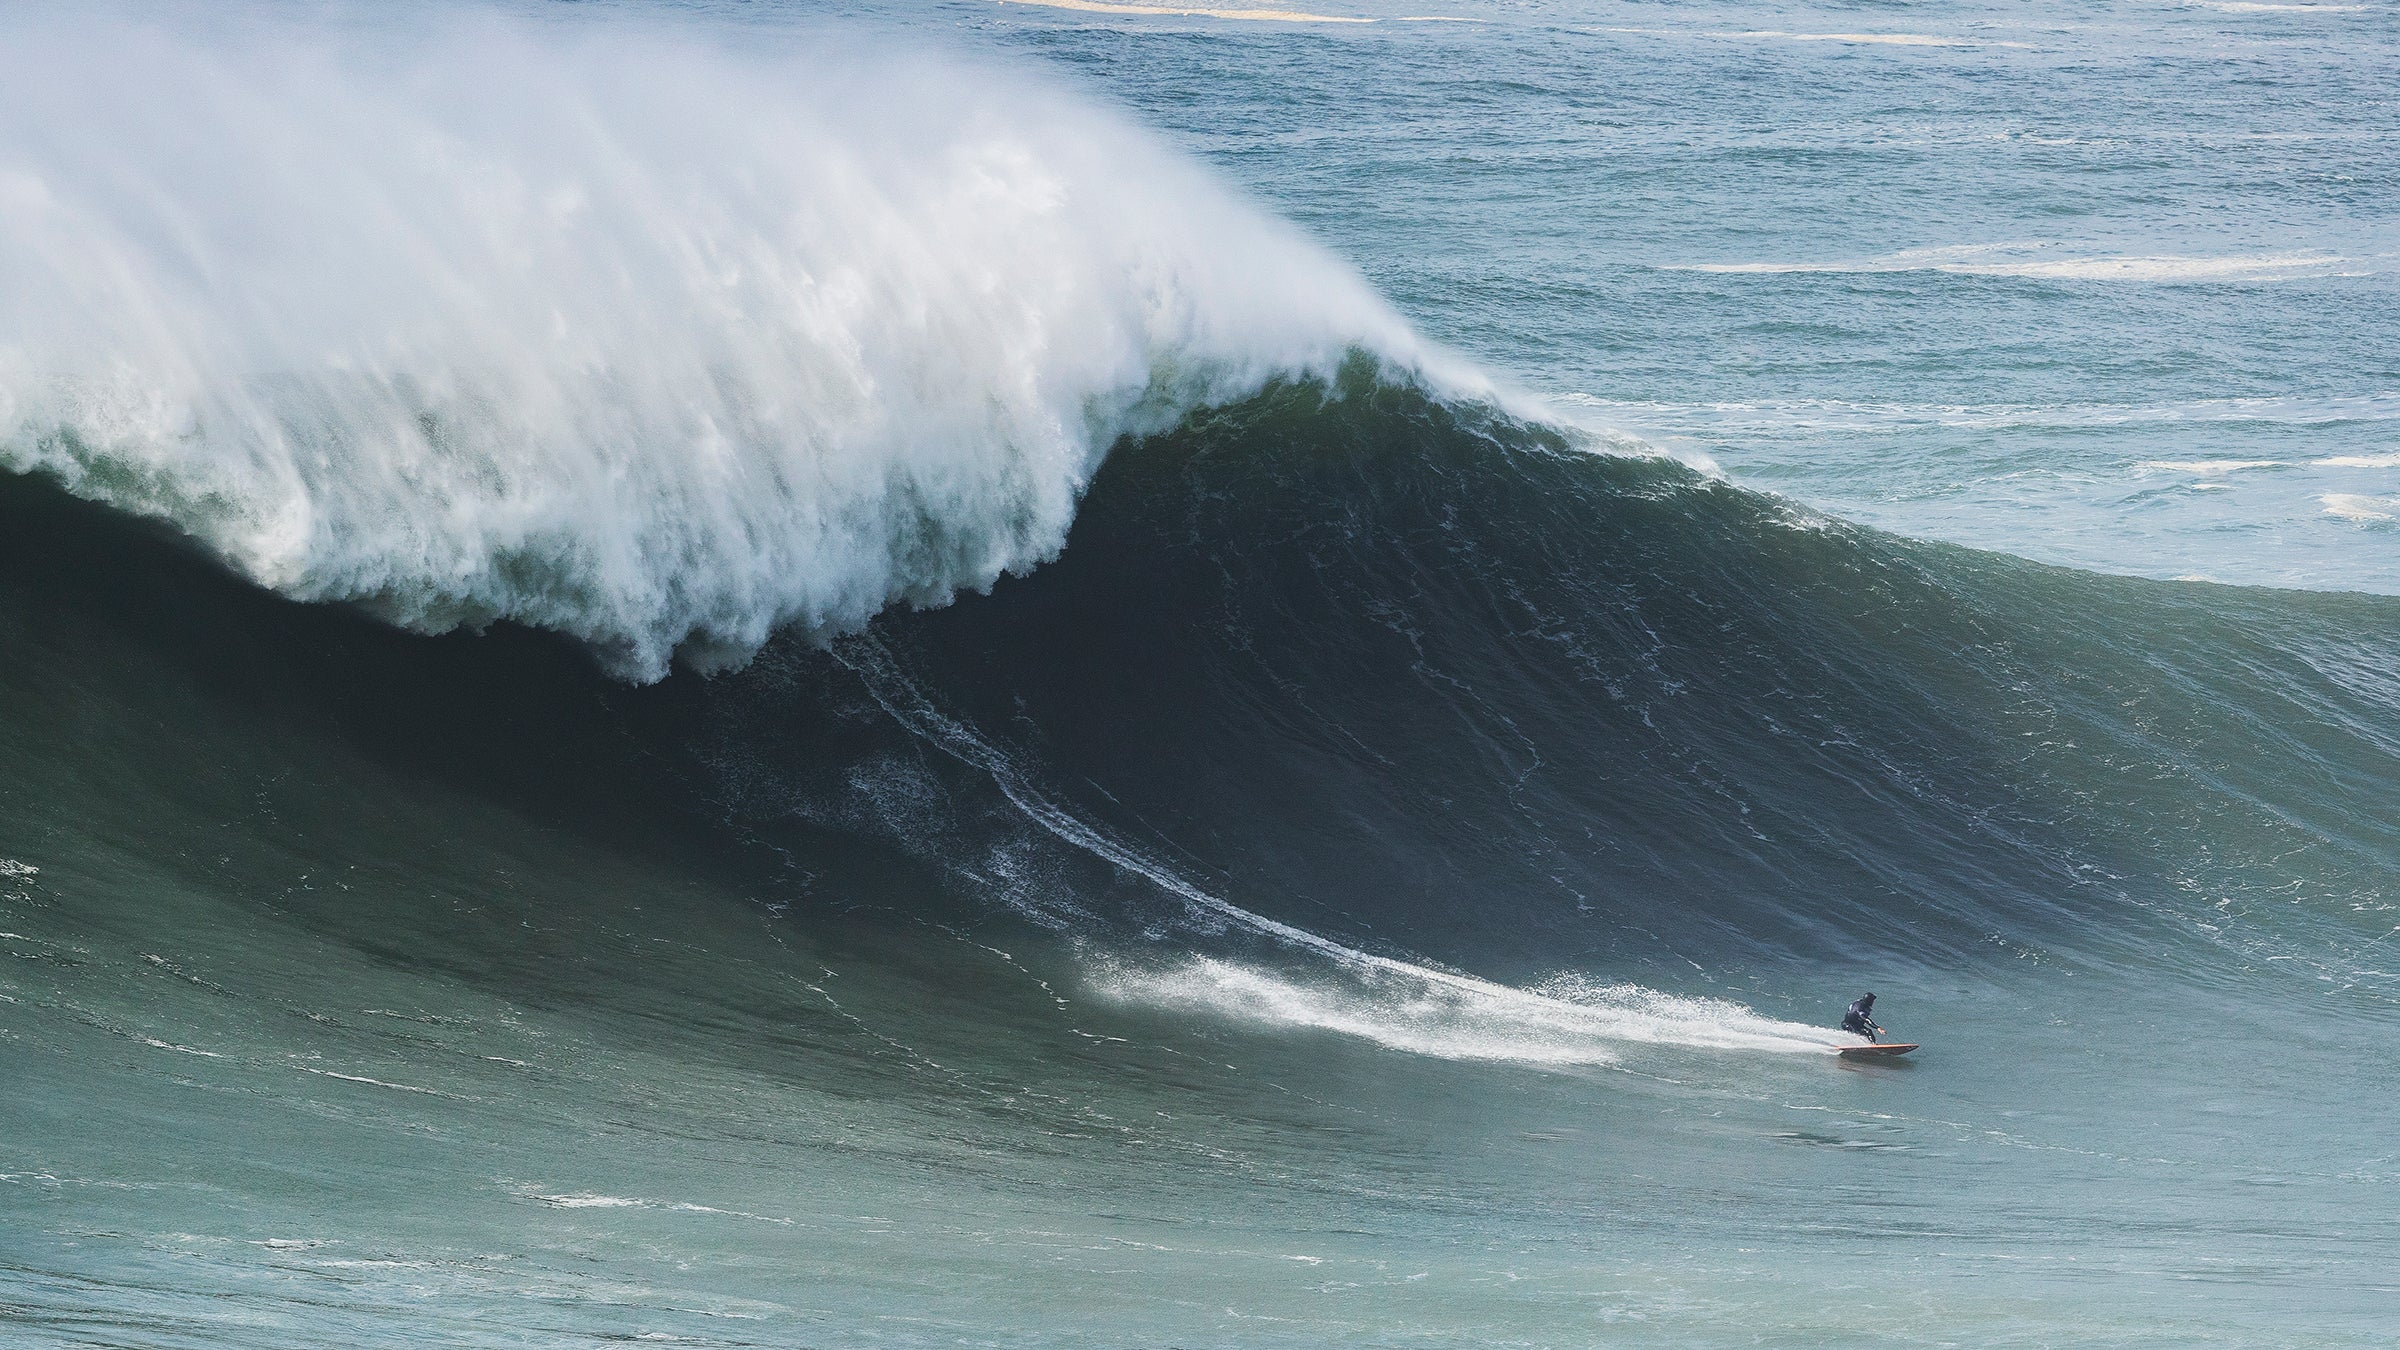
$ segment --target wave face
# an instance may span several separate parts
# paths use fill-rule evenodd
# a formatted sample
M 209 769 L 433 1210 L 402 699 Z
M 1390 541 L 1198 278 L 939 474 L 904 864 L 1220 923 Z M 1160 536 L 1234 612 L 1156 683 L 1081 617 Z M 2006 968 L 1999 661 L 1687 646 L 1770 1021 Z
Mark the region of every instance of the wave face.
M 13 11 L 0 38 L 0 269 L 12 292 L 0 326 L 0 467 L 53 474 L 78 494 L 172 522 L 252 579 L 298 599 L 359 601 L 421 632 L 510 619 L 579 637 L 628 678 L 657 679 L 680 648 L 705 665 L 743 658 L 779 627 L 843 631 L 893 602 L 932 604 L 1055 554 L 1097 460 L 1114 438 L 1254 389 L 1268 374 L 1326 370 L 1353 346 L 1408 357 L 1406 329 L 1347 271 L 1105 111 L 970 64 L 836 42 L 748 55 L 638 25 L 575 38 L 491 19 L 440 18 L 412 35 L 240 27 L 226 36 Z
M 2399 839 L 2353 789 L 2394 775 L 2389 682 L 2360 676 L 2390 659 L 2389 601 L 2112 580 L 1897 539 L 1823 518 L 1657 459 L 1592 456 L 1546 430 L 1379 381 L 1362 365 L 1338 386 L 1289 385 L 1124 448 L 1108 464 L 1062 560 L 970 607 L 892 618 L 828 657 L 772 650 L 770 668 L 862 679 L 880 706 L 975 773 L 995 777 L 1138 856 L 1278 921 L 1530 981 L 1562 968 L 1673 973 L 1760 962 L 1975 961 L 1994 948 L 2042 949 L 2063 959 L 2211 970 L 2232 950 L 2292 959 L 2353 984 L 2373 962 L 2334 955 L 2369 937 Z M 734 685 L 721 755 L 766 820 L 785 810 L 834 819 L 860 780 L 800 770 L 822 724 Z M 798 783 L 798 806 L 779 805 L 766 783 Z

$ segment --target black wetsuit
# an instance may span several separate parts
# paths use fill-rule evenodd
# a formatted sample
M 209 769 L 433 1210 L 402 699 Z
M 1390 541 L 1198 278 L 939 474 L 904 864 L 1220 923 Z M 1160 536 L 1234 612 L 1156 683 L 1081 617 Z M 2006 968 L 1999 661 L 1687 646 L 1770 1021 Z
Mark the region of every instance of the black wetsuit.
M 1842 1030 L 1865 1037 L 1871 1042 L 1875 1041 L 1881 1028 L 1872 1021 L 1870 1015 L 1875 999 L 1874 995 L 1868 994 L 1850 1005 L 1840 1025 Z

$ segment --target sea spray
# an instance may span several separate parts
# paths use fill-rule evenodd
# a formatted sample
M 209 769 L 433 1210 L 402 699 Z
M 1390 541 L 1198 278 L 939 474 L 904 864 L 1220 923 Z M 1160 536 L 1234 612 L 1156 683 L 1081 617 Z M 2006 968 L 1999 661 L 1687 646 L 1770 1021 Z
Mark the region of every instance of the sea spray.
M 0 468 L 50 473 L 78 494 L 172 522 L 250 578 L 299 599 L 354 601 L 425 632 L 509 619 L 578 637 L 623 677 L 656 680 L 678 653 L 702 667 L 740 662 L 779 627 L 839 632 L 893 603 L 934 604 L 1056 554 L 1090 475 L 1112 442 L 1287 374 L 1324 373 L 1359 349 L 1407 366 L 1416 343 L 1354 274 L 1154 140 L 1018 71 L 898 50 L 731 50 L 645 25 L 540 25 L 458 15 L 358 45 L 331 27 L 208 38 L 191 28 L 15 13 L 0 25 Z

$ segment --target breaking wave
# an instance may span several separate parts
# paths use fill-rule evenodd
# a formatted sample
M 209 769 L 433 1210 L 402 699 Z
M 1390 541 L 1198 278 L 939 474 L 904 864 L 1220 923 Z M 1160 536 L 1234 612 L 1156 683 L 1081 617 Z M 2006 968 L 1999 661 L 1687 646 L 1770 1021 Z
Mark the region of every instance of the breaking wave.
M 1114 115 L 1012 71 L 916 52 L 793 44 L 743 52 L 617 23 L 600 32 L 454 16 L 360 50 L 335 27 L 203 37 L 195 28 L 14 12 L 0 31 L 0 467 L 51 474 L 79 495 L 172 523 L 247 577 L 297 599 L 355 601 L 421 632 L 511 619 L 582 639 L 620 676 L 653 681 L 679 652 L 701 667 L 738 663 L 781 627 L 841 632 L 893 603 L 934 604 L 1055 555 L 1099 459 L 1115 440 L 1366 351 L 1404 375 L 1428 364 L 1414 337 L 1352 272 Z

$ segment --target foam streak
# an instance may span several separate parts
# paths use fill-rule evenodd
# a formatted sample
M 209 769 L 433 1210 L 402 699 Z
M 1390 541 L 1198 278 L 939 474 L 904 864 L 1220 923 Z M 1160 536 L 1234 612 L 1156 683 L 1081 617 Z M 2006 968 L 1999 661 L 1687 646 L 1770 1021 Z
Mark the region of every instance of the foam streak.
M 1197 1010 L 1269 1026 L 1326 1030 L 1367 1039 L 1394 1049 L 1441 1058 L 1499 1060 L 1541 1065 L 1612 1064 L 1627 1043 L 1788 1053 L 1823 1051 L 1841 1040 L 1823 1029 L 1767 1019 L 1730 1002 L 1674 996 L 1629 985 L 1599 985 L 1569 973 L 1530 991 L 1360 950 L 1243 908 L 1192 883 L 1049 799 L 999 747 L 938 709 L 873 637 L 844 642 L 836 652 L 888 714 L 928 743 L 984 773 L 1022 813 L 1060 840 L 1152 883 L 1209 920 L 1260 936 L 1323 964 L 1308 974 L 1283 973 L 1220 958 L 1194 957 L 1161 967 L 1124 960 L 1103 961 L 1093 982 L 1104 995 L 1164 1007 Z

